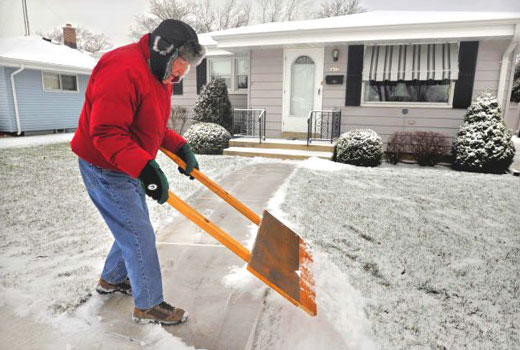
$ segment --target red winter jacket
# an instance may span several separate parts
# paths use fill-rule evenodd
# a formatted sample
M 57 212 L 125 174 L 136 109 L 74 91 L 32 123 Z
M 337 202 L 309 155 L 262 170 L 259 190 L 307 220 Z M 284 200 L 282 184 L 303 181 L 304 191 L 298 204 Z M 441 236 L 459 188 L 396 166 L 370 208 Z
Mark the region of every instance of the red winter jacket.
M 72 151 L 86 161 L 102 168 L 120 171 L 137 178 L 148 161 L 155 158 L 158 149 L 162 146 L 174 153 L 187 142 L 186 140 L 166 127 L 170 113 L 172 87 L 161 83 L 152 73 L 148 65 L 148 33 L 136 43 L 121 47 L 103 55 L 93 70 L 85 94 L 85 102 L 79 120 L 79 124 L 71 143 Z

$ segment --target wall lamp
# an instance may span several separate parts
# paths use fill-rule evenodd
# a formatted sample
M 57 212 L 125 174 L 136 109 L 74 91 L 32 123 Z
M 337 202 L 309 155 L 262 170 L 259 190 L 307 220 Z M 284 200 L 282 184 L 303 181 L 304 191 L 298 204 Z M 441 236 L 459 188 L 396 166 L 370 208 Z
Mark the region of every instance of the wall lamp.
M 334 62 L 338 61 L 339 55 L 339 49 L 335 48 L 332 51 L 332 57 Z

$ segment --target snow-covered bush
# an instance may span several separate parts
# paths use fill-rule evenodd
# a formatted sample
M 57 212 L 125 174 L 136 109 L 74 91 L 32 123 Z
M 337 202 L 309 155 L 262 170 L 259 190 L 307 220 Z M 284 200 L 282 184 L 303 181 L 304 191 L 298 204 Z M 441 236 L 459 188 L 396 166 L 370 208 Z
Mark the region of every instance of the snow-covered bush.
M 498 173 L 504 173 L 513 161 L 515 150 L 511 134 L 503 120 L 496 96 L 491 91 L 486 91 L 476 98 L 476 99 L 468 109 L 465 116 L 452 147 L 454 159 L 453 166 L 455 169 L 468 171 Z
M 222 154 L 224 149 L 228 147 L 231 136 L 229 132 L 226 129 L 219 125 L 214 123 L 205 123 L 202 122 L 191 125 L 190 128 L 183 135 L 195 153 L 202 154 Z
M 223 78 L 214 77 L 204 87 L 198 97 L 193 112 L 193 118 L 195 121 L 213 123 L 223 126 L 226 130 L 231 131 L 232 123 L 232 109 L 228 94 L 227 87 Z
M 383 149 L 381 137 L 374 131 L 369 129 L 357 129 L 346 132 L 340 136 L 336 144 L 334 152 L 335 155 L 334 160 L 338 162 L 363 166 L 375 166 L 380 165 L 383 153 Z

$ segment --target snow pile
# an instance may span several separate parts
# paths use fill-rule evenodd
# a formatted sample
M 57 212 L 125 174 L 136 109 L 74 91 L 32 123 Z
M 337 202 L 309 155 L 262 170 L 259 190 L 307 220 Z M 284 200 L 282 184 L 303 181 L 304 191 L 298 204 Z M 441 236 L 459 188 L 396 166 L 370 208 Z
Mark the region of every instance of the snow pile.
M 183 135 L 190 145 L 195 153 L 200 154 L 222 154 L 224 149 L 228 147 L 231 136 L 229 132 L 223 127 L 217 124 L 211 123 L 201 123 L 194 123 Z
M 512 135 L 503 120 L 501 111 L 498 105 L 497 99 L 492 92 L 486 91 L 476 98 L 476 99 L 468 109 L 453 145 L 453 152 L 454 158 L 453 167 L 459 170 L 495 173 L 504 173 L 509 167 L 513 160 L 515 153 L 515 148 L 511 139 Z
M 338 162 L 356 165 L 367 166 L 376 166 L 380 164 L 383 156 L 383 147 L 381 137 L 374 131 L 370 129 L 355 129 L 342 134 L 339 138 L 335 147 L 335 160 Z

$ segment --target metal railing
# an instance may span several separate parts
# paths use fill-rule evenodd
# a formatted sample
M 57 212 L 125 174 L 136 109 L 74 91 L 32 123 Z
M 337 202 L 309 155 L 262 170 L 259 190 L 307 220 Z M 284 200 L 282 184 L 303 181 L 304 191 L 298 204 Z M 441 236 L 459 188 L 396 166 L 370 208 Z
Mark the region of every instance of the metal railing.
M 262 143 L 262 139 L 264 142 L 266 138 L 266 109 L 238 109 L 233 109 L 233 123 L 232 125 L 233 137 L 238 136 L 248 136 L 252 137 L 259 136 L 259 143 Z
M 311 110 L 308 115 L 307 122 L 308 126 L 307 135 L 307 145 L 309 145 L 313 140 L 330 141 L 331 143 L 340 136 L 341 120 L 341 110 Z

